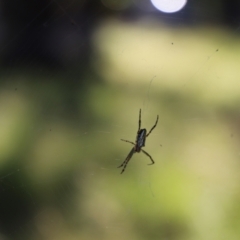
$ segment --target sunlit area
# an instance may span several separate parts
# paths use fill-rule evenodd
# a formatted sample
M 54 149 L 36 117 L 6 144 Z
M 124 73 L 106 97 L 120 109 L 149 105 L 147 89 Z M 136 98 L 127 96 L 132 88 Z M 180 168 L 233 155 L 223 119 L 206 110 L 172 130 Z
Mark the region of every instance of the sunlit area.
M 97 5 L 88 2 L 62 1 L 39 2 L 38 10 L 34 7 L 26 13 L 2 20 L 2 36 L 0 62 L 1 75 L 0 86 L 0 240 L 51 240 L 93 240 L 97 239 L 112 240 L 124 239 L 129 240 L 199 240 L 240 239 L 239 223 L 240 219 L 239 199 L 240 195 L 240 105 L 240 69 L 238 65 L 240 58 L 239 28 L 234 26 L 229 18 L 211 20 L 200 3 L 191 5 L 185 1 L 139 1 L 139 6 L 128 1 L 101 0 Z M 15 10 L 5 2 L 2 10 L 5 14 Z M 145 6 L 153 5 L 158 10 L 144 11 Z M 199 12 L 200 20 L 194 16 L 191 11 Z M 208 11 L 216 10 L 216 1 Z M 173 12 L 184 12 L 180 17 Z
M 179 11 L 185 6 L 187 1 L 185 0 L 151 0 L 152 3 L 155 8 L 163 12 L 169 13 L 173 13 Z

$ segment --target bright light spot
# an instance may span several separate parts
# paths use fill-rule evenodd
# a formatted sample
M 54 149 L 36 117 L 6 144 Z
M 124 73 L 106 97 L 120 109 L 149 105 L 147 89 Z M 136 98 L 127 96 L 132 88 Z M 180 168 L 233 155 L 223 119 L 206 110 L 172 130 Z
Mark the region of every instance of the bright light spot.
M 187 2 L 187 0 L 151 0 L 151 1 L 154 6 L 154 7 L 163 12 L 170 13 L 176 12 L 181 10 L 185 5 Z

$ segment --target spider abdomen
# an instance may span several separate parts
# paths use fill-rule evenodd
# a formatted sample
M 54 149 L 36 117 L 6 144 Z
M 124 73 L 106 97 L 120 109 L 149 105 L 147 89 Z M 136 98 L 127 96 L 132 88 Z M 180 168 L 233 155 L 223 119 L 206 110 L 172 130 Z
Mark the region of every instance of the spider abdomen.
M 142 147 L 146 146 L 145 145 L 146 135 L 147 132 L 146 129 L 140 129 L 137 135 L 136 141 L 136 145 L 135 148 L 136 152 L 140 152 Z

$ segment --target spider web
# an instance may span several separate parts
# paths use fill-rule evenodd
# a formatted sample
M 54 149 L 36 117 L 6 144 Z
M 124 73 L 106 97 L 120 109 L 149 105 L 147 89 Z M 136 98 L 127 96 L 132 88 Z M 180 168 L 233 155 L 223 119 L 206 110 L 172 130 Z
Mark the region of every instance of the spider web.
M 239 192 L 238 165 L 238 88 L 237 53 L 230 46 L 237 48 L 238 44 L 234 35 L 239 33 L 238 27 L 233 33 L 209 26 L 202 29 L 189 30 L 183 23 L 175 24 L 182 16 L 161 15 L 161 19 L 153 12 L 132 20 L 135 11 L 117 14 L 100 7 L 91 12 L 84 12 L 80 1 L 61 2 L 55 0 L 46 2 L 34 16 L 27 19 L 20 29 L 14 31 L 7 42 L 2 41 L 3 58 L 0 97 L 0 127 L 2 139 L 0 143 L 0 180 L 1 186 L 0 239 L 181 239 L 195 239 L 211 235 L 212 239 L 219 239 L 219 234 L 237 239 L 239 230 L 235 226 L 240 215 L 236 204 Z M 132 146 L 121 142 L 121 138 L 135 142 L 138 125 L 138 115 L 142 108 L 142 128 L 150 129 L 159 115 L 158 125 L 146 142 L 146 151 L 150 153 L 156 164 L 147 167 L 149 159 L 143 154 L 134 154 L 123 175 L 117 167 L 124 161 Z M 28 30 L 35 36 L 36 46 L 27 37 Z M 173 20 L 173 26 L 166 26 L 162 21 Z M 48 36 L 50 45 L 41 45 Z M 78 14 L 78 8 L 83 14 Z M 232 226 L 226 226 L 229 221 Z

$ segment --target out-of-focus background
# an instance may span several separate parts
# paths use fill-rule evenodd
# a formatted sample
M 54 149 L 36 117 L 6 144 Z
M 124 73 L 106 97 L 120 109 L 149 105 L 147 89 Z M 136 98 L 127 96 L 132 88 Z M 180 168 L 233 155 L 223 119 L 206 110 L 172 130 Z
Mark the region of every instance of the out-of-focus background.
M 213 1 L 135 0 L 116 1 L 112 0 L 93 1 L 89 0 L 1 0 L 0 6 L 0 240 L 75 240 L 112 239 L 201 240 L 240 239 L 240 31 L 240 1 L 217 0 Z M 142 153 L 134 154 L 123 174 L 118 166 L 123 162 L 132 148 L 131 144 L 119 140 L 124 139 L 135 142 L 138 125 L 139 108 L 142 108 L 142 128 L 151 129 L 159 115 L 158 125 L 147 139 L 145 149 L 153 158 L 156 165 L 148 166 L 150 159 Z

